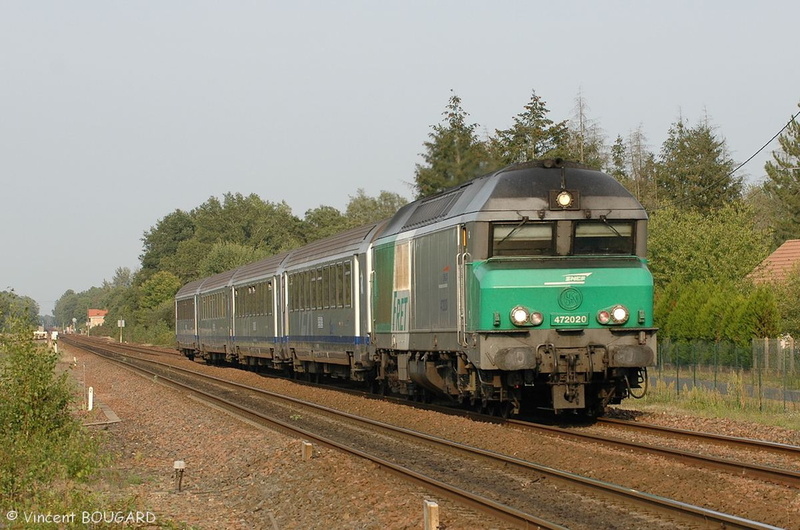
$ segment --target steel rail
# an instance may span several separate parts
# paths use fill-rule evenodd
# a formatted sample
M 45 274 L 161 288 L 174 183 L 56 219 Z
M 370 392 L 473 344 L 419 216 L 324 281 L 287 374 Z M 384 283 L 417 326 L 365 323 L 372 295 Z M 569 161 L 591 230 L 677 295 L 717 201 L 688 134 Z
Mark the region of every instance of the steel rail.
M 634 429 L 650 432 L 657 432 L 695 439 L 710 440 L 732 445 L 738 445 L 750 449 L 757 449 L 785 455 L 800 456 L 800 446 L 747 438 L 743 438 L 706 432 L 699 432 L 676 428 L 609 418 L 599 418 L 598 423 L 614 427 Z
M 607 445 L 664 456 L 695 465 L 699 464 L 707 468 L 721 470 L 740 476 L 754 478 L 793 487 L 800 488 L 800 472 L 791 470 L 725 459 L 707 455 L 702 455 L 682 450 L 666 447 L 635 442 L 587 433 L 575 432 L 559 427 L 530 423 L 518 420 L 508 420 L 508 424 L 521 428 L 545 432 L 559 436 L 582 440 L 587 440 Z

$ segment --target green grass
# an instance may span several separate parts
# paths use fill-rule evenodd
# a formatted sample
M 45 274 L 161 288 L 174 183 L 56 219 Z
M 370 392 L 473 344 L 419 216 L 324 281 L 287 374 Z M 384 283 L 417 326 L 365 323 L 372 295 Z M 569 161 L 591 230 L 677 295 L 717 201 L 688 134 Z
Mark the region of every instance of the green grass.
M 744 387 L 750 383 L 739 373 L 732 372 L 723 376 L 718 376 L 718 382 L 728 383 L 728 392 L 724 394 L 716 390 L 697 387 L 690 388 L 688 384 L 682 383 L 679 390 L 674 383 L 667 384 L 660 381 L 650 387 L 645 397 L 640 400 L 628 400 L 623 403 L 623 407 L 643 410 L 688 413 L 713 418 L 723 418 L 791 429 L 800 430 L 800 403 L 771 400 L 748 395 Z

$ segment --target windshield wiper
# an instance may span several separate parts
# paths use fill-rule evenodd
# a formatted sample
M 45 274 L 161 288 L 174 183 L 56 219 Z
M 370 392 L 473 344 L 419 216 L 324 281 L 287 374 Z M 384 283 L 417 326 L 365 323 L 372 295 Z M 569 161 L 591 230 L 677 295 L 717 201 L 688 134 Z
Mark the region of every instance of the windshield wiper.
M 516 225 L 502 240 L 497 243 L 497 246 L 499 246 L 512 235 L 520 228 L 526 223 L 530 220 L 527 216 L 522 216 L 522 219 L 519 224 Z
M 601 216 L 600 218 L 604 223 L 607 226 L 619 237 L 622 238 L 626 238 L 626 236 L 623 236 L 614 226 L 610 224 L 605 216 Z

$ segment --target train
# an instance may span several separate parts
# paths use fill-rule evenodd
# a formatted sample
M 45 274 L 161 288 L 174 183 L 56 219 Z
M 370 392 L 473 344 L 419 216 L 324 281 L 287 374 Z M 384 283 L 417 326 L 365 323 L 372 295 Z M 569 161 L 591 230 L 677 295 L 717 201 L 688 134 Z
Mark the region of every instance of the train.
M 653 324 L 653 278 L 646 261 L 648 214 L 635 197 L 610 175 L 569 161 L 550 159 L 515 164 L 404 206 L 390 219 L 355 228 L 284 253 L 184 285 L 175 295 L 176 347 L 191 360 L 198 356 L 210 363 L 231 363 L 252 369 L 276 370 L 297 378 L 357 382 L 377 392 L 423 401 L 440 400 L 505 417 L 543 411 L 598 416 L 627 397 L 639 397 L 646 389 L 647 367 L 656 365 L 656 329 Z

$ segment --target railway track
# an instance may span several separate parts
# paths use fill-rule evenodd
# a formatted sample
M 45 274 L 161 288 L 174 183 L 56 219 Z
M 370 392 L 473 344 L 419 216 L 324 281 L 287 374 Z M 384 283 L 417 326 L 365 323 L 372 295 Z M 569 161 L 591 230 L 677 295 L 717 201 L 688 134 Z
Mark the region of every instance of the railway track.
M 576 430 L 515 420 L 508 420 L 508 424 L 520 429 L 531 430 L 584 441 L 590 441 L 609 446 L 613 446 L 643 453 L 655 454 L 693 465 L 732 473 L 736 475 L 759 479 L 800 489 L 800 472 L 793 470 L 762 465 L 750 462 L 727 459 L 675 448 L 593 434 Z M 724 443 L 761 449 L 767 447 L 771 450 L 779 450 L 783 453 L 798 457 L 800 453 L 800 447 L 724 436 Z M 718 435 L 697 432 L 685 431 L 685 435 L 698 442 L 721 441 Z M 662 430 L 655 426 L 648 425 L 645 429 L 652 432 L 666 432 L 671 434 L 670 429 Z M 637 428 L 642 425 L 624 425 L 628 428 Z
M 598 423 L 604 425 L 627 430 L 636 430 L 649 433 L 654 433 L 708 443 L 713 442 L 721 445 L 738 447 L 746 449 L 772 453 L 784 457 L 791 457 L 800 458 L 800 446 L 779 443 L 761 440 L 694 431 L 669 427 L 611 418 L 599 418 Z
M 149 351 L 146 359 L 131 355 L 129 348 L 122 355 L 121 362 L 162 382 L 201 396 L 205 400 L 259 423 L 268 423 L 274 428 L 293 436 L 314 441 L 371 461 L 383 469 L 389 470 L 516 526 L 548 528 L 560 528 L 564 522 L 553 516 L 539 516 L 538 512 L 574 512 L 575 500 L 584 495 L 603 497 L 603 510 L 621 509 L 626 519 L 632 520 L 627 511 L 633 503 L 643 510 L 638 526 L 657 526 L 661 517 L 703 526 L 722 526 L 728 528 L 774 528 L 764 524 L 690 505 L 539 465 L 512 457 L 467 446 L 328 408 L 155 361 Z M 557 494 L 567 504 L 559 509 L 552 506 L 553 499 L 542 500 L 537 484 L 556 483 L 562 488 Z M 118 356 L 119 346 L 84 343 L 79 345 L 103 356 Z M 594 519 L 596 514 L 589 513 L 572 517 Z M 540 494 L 538 502 L 529 497 L 535 493 Z M 574 492 L 564 493 L 563 488 L 571 488 Z M 570 526 L 577 522 L 568 520 Z

